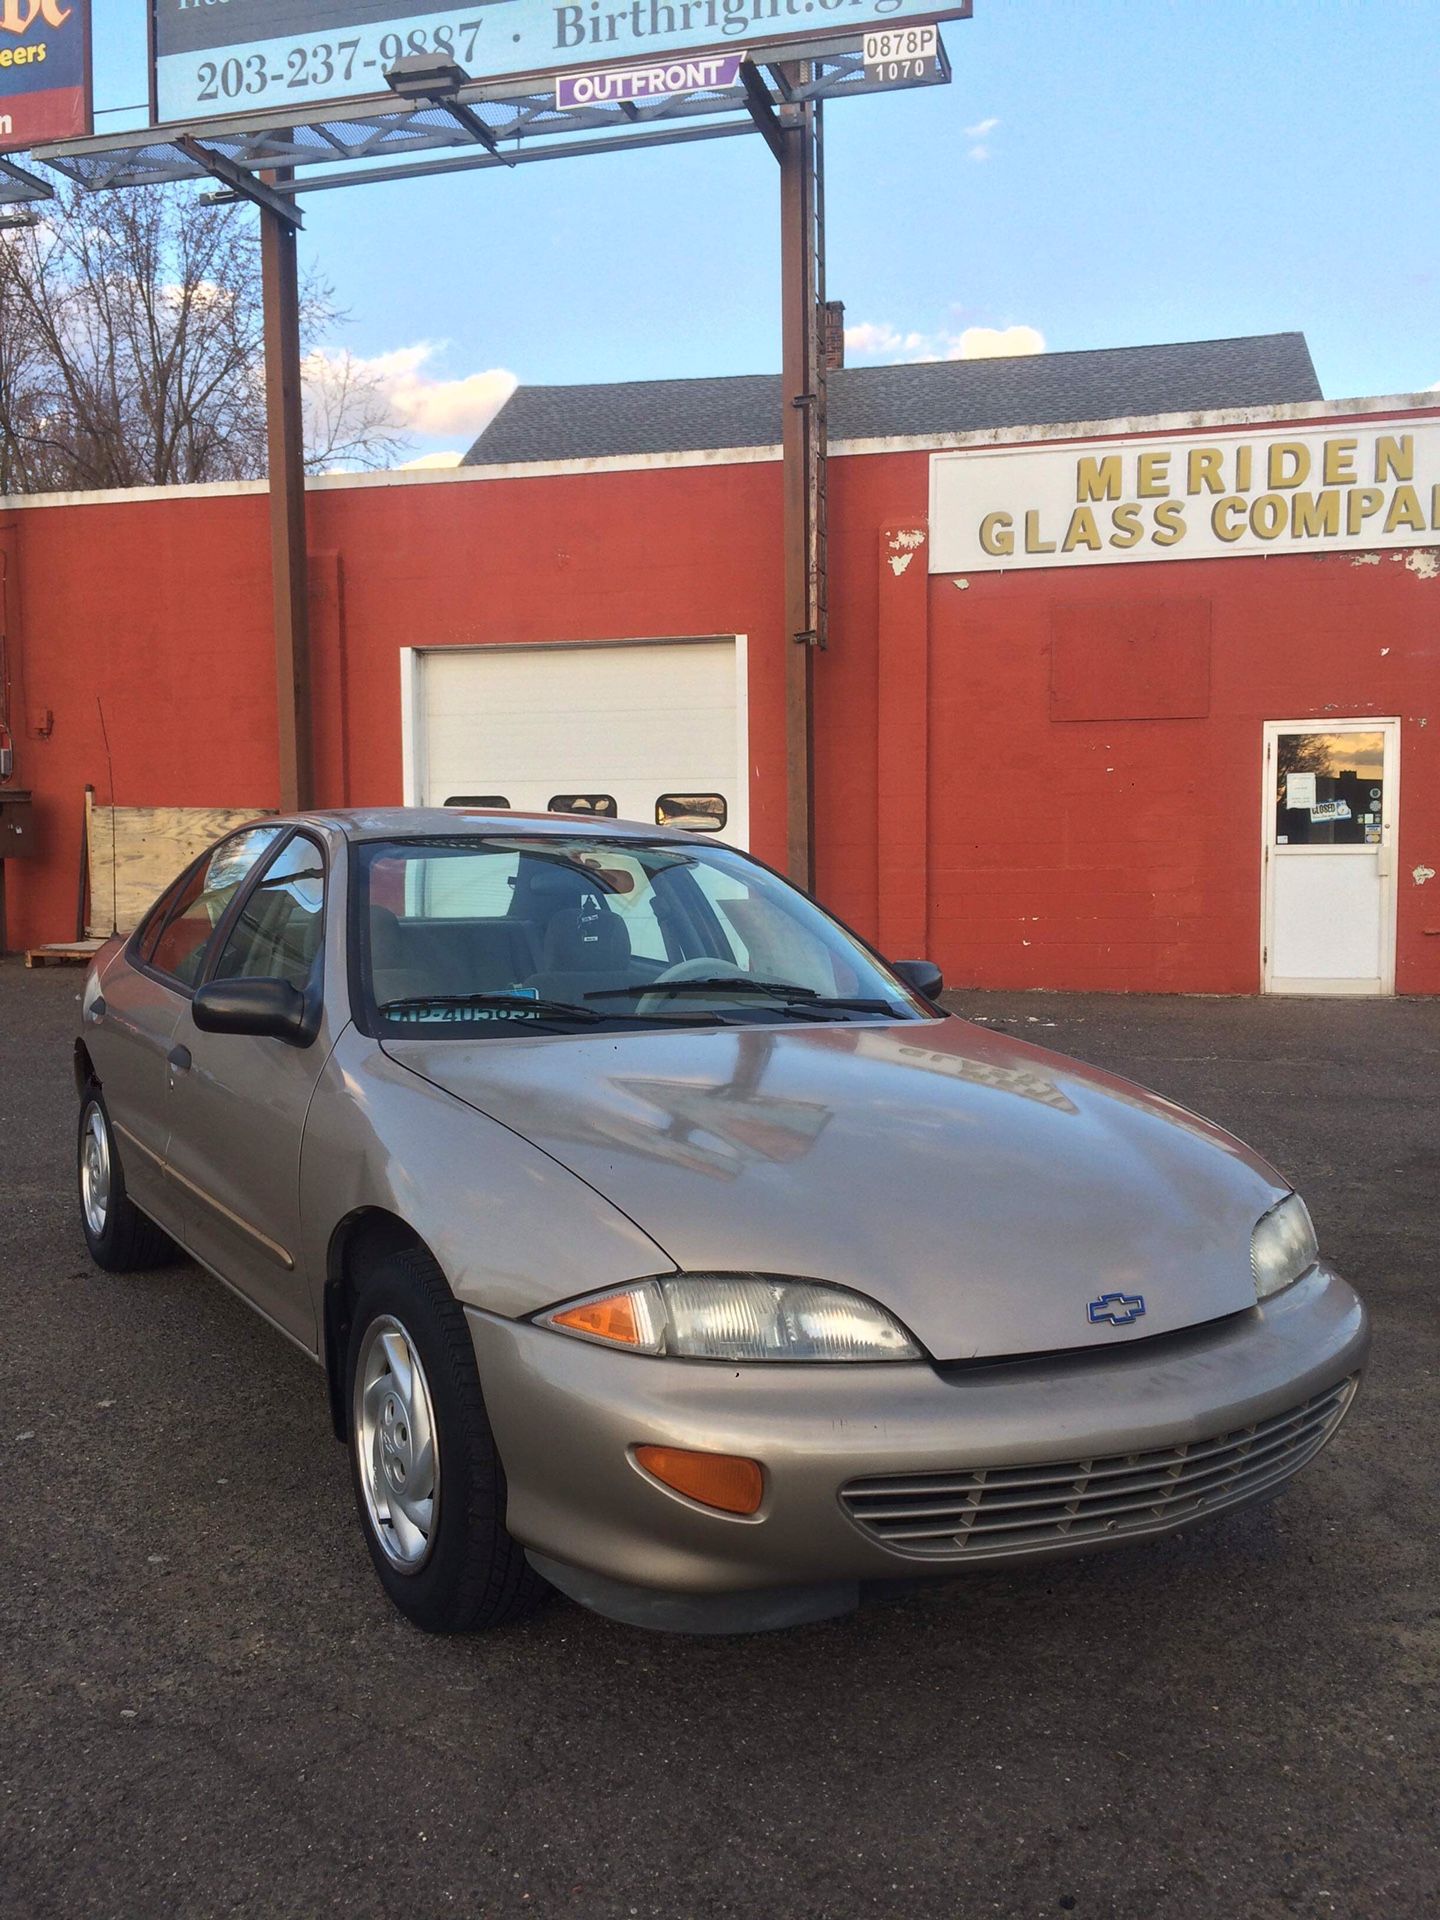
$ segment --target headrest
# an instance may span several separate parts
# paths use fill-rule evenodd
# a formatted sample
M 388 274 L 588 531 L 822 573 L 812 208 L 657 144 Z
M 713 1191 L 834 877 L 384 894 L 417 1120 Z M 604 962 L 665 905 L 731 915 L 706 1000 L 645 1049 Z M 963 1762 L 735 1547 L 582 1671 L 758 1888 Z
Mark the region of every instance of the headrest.
M 373 967 L 388 969 L 403 965 L 402 939 L 398 917 L 392 909 L 373 904 L 370 908 L 370 939 L 371 963 Z
M 579 909 L 557 913 L 546 928 L 544 944 L 544 969 L 550 972 L 621 970 L 628 964 L 631 951 L 628 931 L 622 920 L 606 907 L 592 905 Z

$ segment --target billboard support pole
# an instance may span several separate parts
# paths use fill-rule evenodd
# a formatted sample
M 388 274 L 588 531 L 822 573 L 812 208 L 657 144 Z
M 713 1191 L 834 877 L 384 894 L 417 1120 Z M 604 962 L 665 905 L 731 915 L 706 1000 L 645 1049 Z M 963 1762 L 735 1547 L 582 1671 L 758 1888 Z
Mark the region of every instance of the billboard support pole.
M 294 209 L 260 205 L 274 641 L 277 697 L 280 809 L 291 813 L 314 805 L 310 699 L 309 610 L 297 240 Z
M 780 165 L 781 189 L 783 541 L 785 590 L 786 847 L 788 877 L 809 891 L 814 885 L 813 678 L 814 653 L 825 644 L 824 541 L 825 375 L 819 335 L 823 299 L 823 201 L 821 183 L 821 109 L 814 100 L 782 108 Z

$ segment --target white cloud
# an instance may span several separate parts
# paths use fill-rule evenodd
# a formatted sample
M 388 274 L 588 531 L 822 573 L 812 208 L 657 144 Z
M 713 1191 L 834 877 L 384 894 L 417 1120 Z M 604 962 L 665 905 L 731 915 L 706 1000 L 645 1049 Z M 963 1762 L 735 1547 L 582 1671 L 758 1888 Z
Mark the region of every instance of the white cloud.
M 929 334 L 917 331 L 902 332 L 889 323 L 860 322 L 845 329 L 846 352 L 864 359 L 912 362 L 1006 357 L 1044 352 L 1045 340 L 1039 329 L 1025 325 L 1014 325 L 1001 329 L 973 326 L 958 332 L 940 330 Z
M 454 378 L 441 377 L 431 370 L 445 343 L 423 341 L 374 356 L 355 356 L 345 349 L 316 349 L 306 367 L 307 380 L 338 385 L 348 382 L 377 389 L 384 397 L 397 430 L 424 436 L 474 438 L 487 426 L 517 386 L 516 376 L 506 369 L 493 368 Z
M 990 158 L 990 148 L 982 144 L 977 144 L 968 149 L 968 156 L 972 161 L 983 162 Z
M 974 140 L 983 140 L 995 130 L 1000 124 L 1000 120 L 996 117 L 988 117 L 975 124 L 964 129 L 967 138 Z
M 844 342 L 847 352 L 872 357 L 895 352 L 901 344 L 901 335 L 887 323 L 864 322 L 848 326 L 844 330 Z
M 968 327 L 952 340 L 943 357 L 947 359 L 979 359 L 1030 355 L 1045 352 L 1044 335 L 1037 328 L 1021 324 L 999 329 L 983 327 Z
M 429 453 L 401 463 L 398 470 L 426 470 L 455 468 L 462 464 L 464 455 L 461 451 L 450 450 Z

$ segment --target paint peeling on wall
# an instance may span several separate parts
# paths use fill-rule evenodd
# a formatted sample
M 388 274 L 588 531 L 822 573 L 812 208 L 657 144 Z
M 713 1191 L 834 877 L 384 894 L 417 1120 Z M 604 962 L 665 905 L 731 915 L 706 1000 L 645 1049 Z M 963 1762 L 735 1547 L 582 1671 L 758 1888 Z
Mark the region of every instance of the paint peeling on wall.
M 1433 581 L 1440 577 L 1440 550 L 1432 549 L 1415 549 L 1406 554 L 1404 562 L 1406 569 L 1422 580 Z
M 924 545 L 927 537 L 924 529 L 908 528 L 896 530 L 888 536 L 889 562 L 893 575 L 897 578 L 904 574 L 911 564 L 917 551 Z
M 1432 867 L 1420 864 L 1413 869 L 1412 875 L 1414 882 L 1417 886 L 1422 886 L 1435 877 L 1436 870 Z

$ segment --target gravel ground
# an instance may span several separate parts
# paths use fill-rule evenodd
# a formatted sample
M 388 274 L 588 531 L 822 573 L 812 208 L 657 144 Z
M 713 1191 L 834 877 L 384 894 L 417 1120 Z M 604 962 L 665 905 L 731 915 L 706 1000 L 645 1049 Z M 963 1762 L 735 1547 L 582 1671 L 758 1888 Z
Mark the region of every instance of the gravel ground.
M 1177 1539 L 1010 1575 L 991 1571 L 820 1627 L 742 1641 L 652 1637 L 560 1604 L 495 1636 L 447 1643 L 417 1635 L 389 1610 L 369 1569 L 314 1368 L 218 1285 L 190 1266 L 117 1280 L 89 1267 L 73 1206 L 70 1036 L 80 975 L 0 964 L 0 1540 L 0 1913 L 9 1916 L 291 1915 L 944 1916 L 1423 1916 L 1440 1908 L 1436 1683 L 1440 1679 L 1435 1284 L 1440 1003 L 960 995 L 963 1012 L 1133 1075 L 1232 1127 L 1264 1149 L 1309 1195 L 1325 1249 L 1367 1294 L 1377 1342 L 1367 1391 L 1343 1436 L 1278 1502 Z

